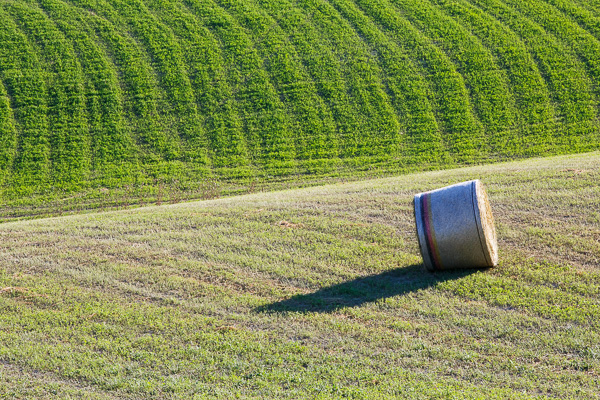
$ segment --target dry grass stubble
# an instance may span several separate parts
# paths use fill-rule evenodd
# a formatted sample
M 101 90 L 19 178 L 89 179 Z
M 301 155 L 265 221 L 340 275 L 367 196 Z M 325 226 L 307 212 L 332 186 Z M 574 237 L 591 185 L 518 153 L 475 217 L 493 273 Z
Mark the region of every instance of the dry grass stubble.
M 0 224 L 0 394 L 20 398 L 230 398 L 235 395 L 244 398 L 526 398 L 540 396 L 563 398 L 598 398 L 600 363 L 600 213 L 600 154 L 588 154 L 410 175 L 400 177 L 133 210 Z M 414 193 L 474 178 L 484 181 L 499 232 L 500 266 L 492 270 L 429 274 L 420 263 L 411 205 Z M 15 370 L 32 377 L 31 384 L 23 385 Z

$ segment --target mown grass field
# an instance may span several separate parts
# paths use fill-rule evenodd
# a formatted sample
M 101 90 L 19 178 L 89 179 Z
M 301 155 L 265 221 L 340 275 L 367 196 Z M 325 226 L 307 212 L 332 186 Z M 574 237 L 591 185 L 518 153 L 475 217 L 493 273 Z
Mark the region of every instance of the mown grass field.
M 218 398 L 351 398 L 355 399 L 398 398 L 503 398 L 599 399 L 600 365 L 600 153 L 592 153 L 434 172 L 190 203 L 0 224 L 0 394 L 5 398 L 173 399 Z M 414 193 L 477 177 L 486 184 L 499 235 L 500 265 L 495 269 L 429 274 L 422 266 L 416 241 L 411 201 Z

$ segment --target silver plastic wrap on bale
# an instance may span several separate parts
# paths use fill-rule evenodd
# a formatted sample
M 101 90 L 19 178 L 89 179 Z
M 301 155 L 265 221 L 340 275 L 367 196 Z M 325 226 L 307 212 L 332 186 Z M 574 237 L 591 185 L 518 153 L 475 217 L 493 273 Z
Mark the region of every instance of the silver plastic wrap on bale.
M 474 180 L 415 195 L 414 200 L 414 208 L 418 239 L 425 266 L 431 271 L 468 268 L 482 268 L 496 266 L 498 262 L 498 253 L 496 235 L 493 217 L 487 196 L 482 184 L 479 180 Z

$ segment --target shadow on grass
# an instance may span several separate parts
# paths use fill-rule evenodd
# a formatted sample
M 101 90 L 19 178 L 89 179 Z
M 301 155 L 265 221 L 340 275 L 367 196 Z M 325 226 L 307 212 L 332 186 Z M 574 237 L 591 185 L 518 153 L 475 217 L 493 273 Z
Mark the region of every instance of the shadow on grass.
M 406 294 L 430 287 L 445 281 L 458 279 L 477 272 L 477 270 L 461 270 L 433 273 L 428 272 L 422 264 L 417 264 L 395 269 L 383 273 L 359 278 L 324 288 L 309 294 L 296 295 L 288 299 L 258 307 L 255 311 L 262 312 L 331 312 L 344 307 L 357 307 L 367 303 L 387 298 Z

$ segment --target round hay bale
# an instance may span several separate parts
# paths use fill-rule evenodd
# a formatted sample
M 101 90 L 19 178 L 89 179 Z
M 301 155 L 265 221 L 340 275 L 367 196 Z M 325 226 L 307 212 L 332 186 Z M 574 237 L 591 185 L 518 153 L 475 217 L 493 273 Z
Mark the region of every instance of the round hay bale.
M 431 271 L 468 268 L 481 268 L 497 266 L 498 261 L 498 254 L 496 234 L 492 212 L 486 193 L 482 184 L 479 180 L 473 180 L 431 191 L 417 194 L 414 198 L 414 209 L 419 245 L 426 268 Z

